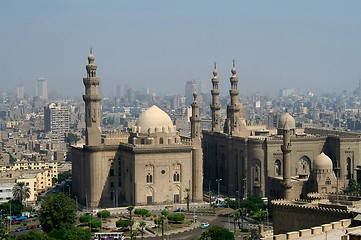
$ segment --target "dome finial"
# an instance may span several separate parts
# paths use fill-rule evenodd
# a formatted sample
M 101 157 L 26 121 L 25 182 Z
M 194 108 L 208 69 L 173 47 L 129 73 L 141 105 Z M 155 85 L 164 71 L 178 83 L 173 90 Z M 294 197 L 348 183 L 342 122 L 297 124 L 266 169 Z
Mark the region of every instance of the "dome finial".
M 94 48 L 90 47 L 90 53 L 88 57 L 88 60 L 89 64 L 93 64 L 95 59 L 95 58 L 93 54 L 93 49 Z
M 233 60 L 232 63 L 232 67 L 231 71 L 232 75 L 236 75 L 237 71 L 235 67 L 235 60 Z
M 197 91 L 194 91 L 193 93 L 194 101 L 196 101 L 197 97 L 198 93 L 197 95 Z
M 218 74 L 217 68 L 217 64 L 218 63 L 214 62 L 214 67 L 213 74 L 215 78 Z

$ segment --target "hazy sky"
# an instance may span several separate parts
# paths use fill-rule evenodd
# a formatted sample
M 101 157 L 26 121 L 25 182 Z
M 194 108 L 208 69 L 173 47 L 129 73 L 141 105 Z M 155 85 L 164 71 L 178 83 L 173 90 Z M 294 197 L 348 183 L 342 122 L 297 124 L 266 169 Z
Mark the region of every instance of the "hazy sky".
M 302 91 L 329 92 L 355 89 L 361 76 L 361 0 L 336 1 L 298 0 L 231 1 L 209 0 L 170 1 L 144 0 L 115 1 L 45 0 L 2 0 L 0 6 L 0 91 L 15 91 L 17 84 L 24 84 L 26 92 L 34 93 L 36 78 L 41 77 L 47 78 L 49 90 L 80 96 L 84 91 L 82 79 L 86 74 L 85 67 L 90 46 L 94 48 L 95 61 L 98 66 L 98 75 L 101 79 L 103 95 L 113 93 L 116 85 L 128 85 L 136 88 L 149 87 L 151 91 L 159 94 L 170 93 L 184 93 L 185 81 L 195 79 L 199 81 L 205 80 L 210 90 L 213 66 L 213 62 L 217 61 L 222 90 L 225 94 L 230 87 L 229 79 L 232 60 L 236 60 L 241 94 L 264 93 L 277 93 L 280 88 L 294 88 Z

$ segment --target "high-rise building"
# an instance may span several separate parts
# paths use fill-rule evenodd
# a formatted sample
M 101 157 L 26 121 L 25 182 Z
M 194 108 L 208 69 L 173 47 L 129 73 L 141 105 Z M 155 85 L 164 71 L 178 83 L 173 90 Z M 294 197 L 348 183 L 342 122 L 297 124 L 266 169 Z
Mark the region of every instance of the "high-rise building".
M 186 82 L 185 89 L 185 102 L 188 107 L 193 101 L 193 93 L 196 92 L 197 92 L 197 81 L 195 80 L 190 80 Z
M 38 78 L 36 84 L 36 96 L 43 99 L 47 99 L 48 98 L 47 87 L 47 81 L 43 78 Z
M 53 142 L 64 142 L 65 140 L 65 134 L 69 132 L 69 111 L 67 106 L 62 105 L 59 103 L 51 103 L 44 107 L 44 130 L 50 137 Z
M 17 98 L 20 99 L 24 99 L 24 86 L 23 85 L 19 85 L 17 88 Z

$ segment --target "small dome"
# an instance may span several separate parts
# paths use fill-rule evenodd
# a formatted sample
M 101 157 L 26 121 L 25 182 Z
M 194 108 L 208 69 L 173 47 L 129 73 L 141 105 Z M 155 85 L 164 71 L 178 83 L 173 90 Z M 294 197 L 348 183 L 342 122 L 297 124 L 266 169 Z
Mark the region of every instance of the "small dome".
M 333 169 L 333 165 L 332 161 L 326 154 L 322 152 L 321 154 L 317 156 L 314 160 L 313 167 L 314 170 L 331 170 Z
M 297 128 L 294 126 L 296 126 L 294 118 L 287 112 L 283 114 L 280 118 L 278 122 L 278 128 L 280 128 L 282 129 L 286 127 L 289 129 L 293 129 Z
M 136 125 L 138 127 L 140 127 L 139 133 L 148 133 L 148 129 L 150 128 L 154 130 L 156 127 L 158 130 L 163 129 L 170 129 L 170 130 L 174 129 L 172 120 L 170 118 L 167 113 L 166 113 L 158 107 L 154 105 L 141 114 L 137 120 Z
M 88 59 L 89 63 L 93 63 L 95 59 L 94 55 L 91 53 L 88 55 Z

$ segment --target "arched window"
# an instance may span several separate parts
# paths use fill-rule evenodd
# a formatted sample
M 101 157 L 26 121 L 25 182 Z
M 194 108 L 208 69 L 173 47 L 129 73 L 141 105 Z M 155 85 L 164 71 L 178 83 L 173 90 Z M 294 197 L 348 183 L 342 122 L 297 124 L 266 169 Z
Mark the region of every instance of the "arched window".
M 306 178 L 310 175 L 311 163 L 310 159 L 306 156 L 302 156 L 299 160 L 297 170 L 297 175 L 302 178 Z
M 281 161 L 277 159 L 275 162 L 274 166 L 275 170 L 275 176 L 281 176 Z
M 160 138 L 159 140 L 159 144 L 163 144 L 163 138 Z
M 180 174 L 177 172 L 175 172 L 173 176 L 173 181 L 175 182 L 179 182 L 180 180 Z
M 146 177 L 146 183 L 152 183 L 153 181 L 152 176 L 149 172 Z

